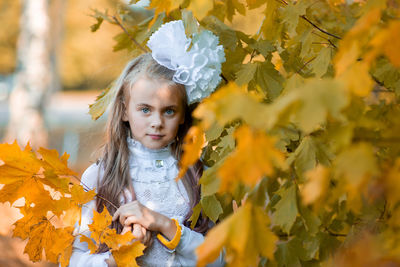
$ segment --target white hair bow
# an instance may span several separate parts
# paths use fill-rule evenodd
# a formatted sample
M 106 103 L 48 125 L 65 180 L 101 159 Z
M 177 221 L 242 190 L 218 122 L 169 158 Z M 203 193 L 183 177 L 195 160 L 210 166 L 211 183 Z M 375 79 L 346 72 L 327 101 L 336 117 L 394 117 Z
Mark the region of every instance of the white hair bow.
M 189 104 L 200 100 L 210 95 L 218 85 L 221 79 L 221 65 L 225 60 L 224 51 L 222 45 L 218 45 L 218 37 L 208 30 L 205 30 L 198 34 L 194 34 L 192 39 L 186 37 L 184 26 L 182 20 L 168 22 L 162 25 L 150 38 L 147 45 L 152 51 L 152 57 L 161 65 L 175 71 L 173 79 L 176 83 L 184 84 L 187 92 Z M 191 44 L 192 42 L 192 48 L 188 50 Z

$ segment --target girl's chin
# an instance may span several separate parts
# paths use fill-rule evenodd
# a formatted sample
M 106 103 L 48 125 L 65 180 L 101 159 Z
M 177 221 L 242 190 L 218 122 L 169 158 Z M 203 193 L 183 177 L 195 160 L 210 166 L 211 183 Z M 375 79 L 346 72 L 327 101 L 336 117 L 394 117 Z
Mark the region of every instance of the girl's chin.
M 165 147 L 170 143 L 163 140 L 157 140 L 149 139 L 151 140 L 146 140 L 143 142 L 142 143 L 146 148 L 151 149 L 160 149 Z

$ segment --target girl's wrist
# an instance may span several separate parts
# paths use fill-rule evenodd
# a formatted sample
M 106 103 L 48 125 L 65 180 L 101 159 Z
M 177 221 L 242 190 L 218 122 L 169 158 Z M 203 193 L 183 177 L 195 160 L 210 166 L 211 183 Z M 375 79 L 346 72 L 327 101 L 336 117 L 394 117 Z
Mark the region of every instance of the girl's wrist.
M 163 219 L 159 229 L 159 232 L 163 235 L 170 240 L 172 240 L 174 237 L 177 231 L 177 229 L 176 225 L 173 220 L 165 216 L 163 216 Z

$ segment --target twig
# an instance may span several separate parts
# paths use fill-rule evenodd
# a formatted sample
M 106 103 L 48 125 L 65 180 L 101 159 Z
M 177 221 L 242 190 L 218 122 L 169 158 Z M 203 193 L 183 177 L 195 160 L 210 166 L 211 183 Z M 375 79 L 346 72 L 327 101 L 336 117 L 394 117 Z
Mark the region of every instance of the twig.
M 301 71 L 305 68 L 304 67 L 314 60 L 315 60 L 316 56 L 314 56 L 314 57 L 310 59 L 310 60 L 305 63 L 304 64 L 296 73 L 298 73 L 299 75 L 300 71 Z
M 325 229 L 330 235 L 338 237 L 346 237 L 347 235 L 348 234 L 343 234 L 335 233 L 331 231 L 326 227 L 324 227 Z
M 336 45 L 329 39 L 316 33 L 313 31 L 312 33 L 325 40 L 328 41 L 329 44 L 336 49 L 337 49 Z
M 118 207 L 113 203 L 100 195 L 96 193 L 96 197 L 97 197 L 105 201 L 115 208 L 118 209 Z M 92 189 L 82 182 L 78 177 L 74 176 L 72 176 L 76 179 L 81 183 L 86 191 L 86 192 L 92 190 Z
M 142 46 L 133 38 L 122 24 L 117 18 L 116 16 L 112 16 L 113 19 L 122 29 L 134 43 L 136 46 L 140 48 L 143 52 L 147 53 L 149 51 L 147 50 Z
M 314 27 L 320 31 L 330 36 L 338 39 L 341 40 L 341 37 L 337 36 L 326 31 L 322 29 L 309 20 L 305 15 L 301 15 L 303 16 L 299 16 L 305 20 Z
M 341 39 L 341 37 L 337 36 L 326 31 L 322 29 L 309 20 L 305 15 L 301 15 L 303 16 L 299 16 L 302 18 L 312 25 L 314 27 L 320 31 L 328 35 L 338 39 Z M 283 5 L 288 5 L 288 3 L 284 0 L 276 0 L 279 2 L 285 4 Z M 332 45 L 336 48 L 333 44 Z

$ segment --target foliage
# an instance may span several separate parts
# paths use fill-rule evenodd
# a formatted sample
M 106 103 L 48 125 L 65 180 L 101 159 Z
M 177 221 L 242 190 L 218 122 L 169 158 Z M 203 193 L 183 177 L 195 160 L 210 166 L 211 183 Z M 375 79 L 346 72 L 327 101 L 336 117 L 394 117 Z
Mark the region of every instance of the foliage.
M 47 260 L 55 263 L 59 263 L 63 266 L 68 266 L 72 251 L 72 242 L 78 233 L 74 233 L 74 224 L 80 221 L 81 209 L 83 205 L 93 199 L 96 194 L 93 190 L 88 191 L 80 184 L 75 172 L 67 167 L 68 154 L 59 157 L 58 151 L 41 148 L 35 153 L 28 144 L 22 151 L 16 142 L 12 144 L 0 144 L 0 183 L 4 185 L 0 191 L 0 202 L 8 202 L 19 209 L 23 217 L 14 223 L 13 236 L 27 241 L 24 252 L 28 254 L 30 260 L 36 262 L 41 260 L 44 252 Z M 101 214 L 94 211 L 94 221 L 89 227 L 91 231 L 91 238 L 81 234 L 81 242 L 87 242 L 90 249 L 93 253 L 97 250 L 99 244 L 104 243 L 109 246 L 119 266 L 137 266 L 135 258 L 143 254 L 144 245 L 134 240 L 134 236 L 129 232 L 124 235 L 117 234 L 115 229 L 109 229 L 112 218 L 105 208 Z
M 221 69 L 225 81 L 213 95 L 198 105 L 192 115 L 198 120 L 186 139 L 185 152 L 181 165 L 184 170 L 199 157 L 209 166 L 200 181 L 202 192 L 201 201 L 194 209 L 192 220 L 193 227 L 201 211 L 219 224 L 207 234 L 204 242 L 197 250 L 199 267 L 213 261 L 224 248 L 228 266 L 359 266 L 384 264 L 400 266 L 400 144 L 398 134 L 400 130 L 400 82 L 399 5 L 397 1 L 364 0 L 356 1 L 328 0 L 324 1 L 250 0 L 243 2 L 235 0 L 152 1 L 148 10 L 133 4 L 120 6 L 119 13 L 115 18 L 98 11 L 94 15 L 97 19 L 93 30 L 101 29 L 101 21 L 106 18 L 122 30 L 115 38 L 117 50 L 126 49 L 138 54 L 147 51 L 145 44 L 150 35 L 164 22 L 183 18 L 189 35 L 203 28 L 216 33 L 225 49 L 226 61 Z M 257 7 L 264 16 L 257 33 L 249 35 L 230 26 L 233 17 Z M 114 93 L 111 88 L 96 100 L 98 104 L 91 112 L 94 119 L 103 113 Z M 231 202 L 242 203 L 238 209 Z M 36 165 L 29 163 L 29 172 Z M 27 211 L 24 218 L 31 216 Z
M 399 6 L 397 1 L 343 1 L 339 0 L 315 1 L 258 0 L 252 1 L 205 0 L 200 1 L 152 1 L 149 9 L 154 13 L 139 22 L 132 23 L 131 10 L 139 10 L 135 3 L 121 7 L 119 27 L 128 29 L 130 35 L 124 37 L 136 40 L 140 46 L 130 43 L 126 46 L 119 40 L 117 46 L 142 52 L 148 37 L 162 22 L 183 18 L 188 35 L 198 30 L 193 21 L 198 19 L 200 29 L 208 29 L 218 35 L 224 47 L 227 59 L 223 67 L 224 84 L 210 97 L 198 105 L 193 114 L 198 121 L 189 133 L 181 166 L 183 170 L 195 161 L 202 151 L 202 159 L 209 167 L 201 178 L 202 198 L 191 217 L 193 226 L 201 211 L 219 224 L 207 234 L 205 241 L 198 249 L 199 267 L 212 262 L 225 247 L 227 263 L 231 266 L 242 266 L 359 265 L 387 262 L 395 266 L 400 265 L 399 221 L 400 205 L 398 194 L 400 147 L 397 133 L 400 129 L 399 116 L 400 77 Z M 257 8 L 264 17 L 256 34 L 250 35 L 231 27 L 233 18 Z M 231 200 L 240 202 L 245 196 L 249 197 L 236 213 L 232 213 Z M 347 253 L 359 254 L 363 257 L 351 257 Z M 362 254 L 363 248 L 375 253 Z M 379 249 L 374 249 L 378 244 L 385 244 Z

